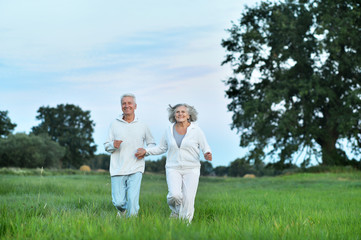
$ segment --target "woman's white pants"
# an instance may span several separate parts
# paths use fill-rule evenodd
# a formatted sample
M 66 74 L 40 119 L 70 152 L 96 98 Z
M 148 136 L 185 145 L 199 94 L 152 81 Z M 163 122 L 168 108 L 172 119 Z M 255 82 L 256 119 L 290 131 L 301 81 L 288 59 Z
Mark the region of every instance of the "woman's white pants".
M 200 168 L 184 169 L 174 169 L 166 168 L 166 176 L 168 188 L 167 202 L 173 214 L 179 215 L 179 218 L 187 220 L 190 222 L 193 219 L 195 198 L 198 186 L 200 173 Z

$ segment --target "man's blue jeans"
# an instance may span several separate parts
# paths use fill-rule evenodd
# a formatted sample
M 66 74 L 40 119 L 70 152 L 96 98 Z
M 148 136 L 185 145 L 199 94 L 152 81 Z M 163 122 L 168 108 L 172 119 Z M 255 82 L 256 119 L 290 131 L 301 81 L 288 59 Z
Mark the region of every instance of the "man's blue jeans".
M 127 211 L 126 216 L 128 217 L 137 215 L 139 208 L 139 199 L 142 176 L 141 171 L 130 175 L 114 176 L 111 177 L 112 200 L 113 204 L 118 210 L 122 212 Z

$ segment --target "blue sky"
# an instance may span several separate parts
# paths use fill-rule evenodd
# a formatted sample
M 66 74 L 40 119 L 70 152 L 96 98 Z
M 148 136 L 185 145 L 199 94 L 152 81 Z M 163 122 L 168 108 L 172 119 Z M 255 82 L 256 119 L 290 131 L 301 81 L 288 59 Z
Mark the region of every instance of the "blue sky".
M 228 101 L 224 96 L 226 87 L 222 81 L 231 75 L 230 66 L 220 66 L 226 53 L 220 44 L 222 39 L 229 37 L 225 29 L 231 28 L 231 21 L 237 21 L 245 5 L 253 7 L 258 1 L 232 0 L 155 1 L 73 0 L 52 1 L 42 0 L 25 1 L 15 0 L 0 0 L 0 110 L 7 110 L 12 122 L 17 124 L 15 131 L 29 133 L 32 127 L 40 124 L 35 118 L 39 107 L 46 106 L 55 107 L 59 104 L 75 104 L 86 110 L 91 111 L 91 118 L 96 123 L 94 135 L 95 142 L 98 146 L 98 153 L 104 153 L 103 143 L 106 137 L 109 124 L 121 112 L 119 99 L 122 94 L 130 92 L 136 94 L 138 106 L 137 113 L 138 117 L 148 124 L 158 143 L 167 125 L 167 106 L 183 102 L 193 105 L 199 112 L 199 119 L 198 123 L 205 133 L 213 152 L 213 166 L 226 166 L 232 161 L 247 154 L 247 149 L 239 148 L 239 136 L 230 127 L 232 114 L 226 108 Z

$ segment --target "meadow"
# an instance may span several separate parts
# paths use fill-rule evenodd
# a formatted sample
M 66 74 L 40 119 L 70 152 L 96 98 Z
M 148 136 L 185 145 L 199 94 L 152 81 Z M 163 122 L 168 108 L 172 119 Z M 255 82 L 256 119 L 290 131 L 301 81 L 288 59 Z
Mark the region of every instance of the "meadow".
M 110 185 L 110 177 L 106 174 L 84 174 L 80 173 L 59 175 L 45 174 L 28 176 L 24 175 L 0 174 L 0 239 L 188 239 L 303 239 L 361 239 L 361 172 L 352 171 L 337 173 L 304 173 L 274 177 L 265 177 L 253 179 L 209 177 L 201 177 L 196 200 L 194 218 L 191 225 L 169 218 L 170 212 L 166 203 L 167 188 L 164 175 L 146 174 L 143 177 L 140 201 L 141 208 L 138 217 L 127 219 L 116 218 L 116 211 L 111 202 Z

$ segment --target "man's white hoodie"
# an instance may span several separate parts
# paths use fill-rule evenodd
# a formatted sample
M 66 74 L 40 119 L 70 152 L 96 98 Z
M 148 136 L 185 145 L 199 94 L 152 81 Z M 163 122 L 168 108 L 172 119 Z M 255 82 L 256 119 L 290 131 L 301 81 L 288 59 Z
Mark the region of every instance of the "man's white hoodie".
M 119 116 L 112 122 L 109 129 L 107 141 L 104 144 L 105 150 L 111 154 L 110 161 L 110 166 L 109 170 L 111 176 L 124 175 L 129 175 L 138 172 L 144 173 L 145 165 L 144 159 L 139 160 L 134 156 L 138 148 L 144 148 L 145 143 L 149 146 L 155 146 L 155 142 L 153 137 L 148 127 L 142 122 L 141 122 L 136 118 L 130 123 L 122 119 L 122 116 Z M 113 140 L 121 140 L 123 141 L 118 149 L 114 148 Z

